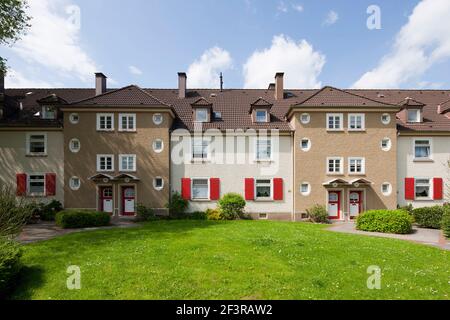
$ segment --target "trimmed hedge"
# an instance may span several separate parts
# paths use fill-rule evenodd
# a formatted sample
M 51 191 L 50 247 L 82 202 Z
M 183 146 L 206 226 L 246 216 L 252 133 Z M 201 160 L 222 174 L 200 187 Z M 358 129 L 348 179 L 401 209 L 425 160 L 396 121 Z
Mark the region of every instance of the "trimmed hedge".
M 20 260 L 21 254 L 21 250 L 19 244 L 15 242 L 7 240 L 0 239 L 0 299 L 4 299 L 11 290 L 13 286 L 14 280 L 18 275 L 22 266 Z
M 218 202 L 218 206 L 220 213 L 224 220 L 232 220 L 240 218 L 244 216 L 244 210 L 246 205 L 246 201 L 244 199 L 240 194 L 234 193 L 228 193 L 223 196 Z
M 441 222 L 444 212 L 444 206 L 433 206 L 429 207 L 418 208 L 413 210 L 413 215 L 416 223 L 421 227 L 425 228 L 440 229 Z
M 441 222 L 441 227 L 445 236 L 448 238 L 450 238 L 450 206 L 445 206 L 444 209 L 444 213 Z
M 110 215 L 107 213 L 88 210 L 79 210 L 73 209 L 71 210 L 65 210 L 58 213 L 55 220 L 57 225 L 61 227 L 66 229 L 71 228 L 79 228 L 96 227 L 105 226 L 109 225 L 110 221 Z
M 408 234 L 412 232 L 412 218 L 406 211 L 402 210 L 372 210 L 361 214 L 357 219 L 356 229 L 360 230 L 374 232 L 392 233 L 399 234 Z

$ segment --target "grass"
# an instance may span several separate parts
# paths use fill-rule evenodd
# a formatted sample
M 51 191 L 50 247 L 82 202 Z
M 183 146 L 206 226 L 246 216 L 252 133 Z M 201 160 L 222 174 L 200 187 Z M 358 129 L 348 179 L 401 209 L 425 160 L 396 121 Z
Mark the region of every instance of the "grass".
M 51 240 L 24 246 L 23 261 L 26 267 L 18 288 L 13 295 L 13 299 L 446 299 L 450 299 L 450 252 L 422 245 L 399 240 L 335 233 L 325 230 L 323 226 L 315 224 L 262 221 L 239 221 L 223 222 L 201 221 L 159 221 L 145 224 L 140 228 L 103 230 L 71 234 Z M 81 290 L 70 290 L 66 289 L 67 269 L 71 265 L 78 265 L 81 269 Z M 376 265 L 382 268 L 381 290 L 371 290 L 367 289 L 367 267 Z

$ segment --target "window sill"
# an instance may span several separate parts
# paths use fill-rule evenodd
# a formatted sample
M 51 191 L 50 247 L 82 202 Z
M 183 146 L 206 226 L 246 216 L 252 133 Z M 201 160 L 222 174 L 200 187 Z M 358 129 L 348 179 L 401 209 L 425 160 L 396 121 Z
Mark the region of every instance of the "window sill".
M 208 159 L 194 159 L 190 161 L 192 162 L 190 163 L 195 164 L 200 164 L 212 162 Z
M 135 133 L 138 131 L 136 130 L 119 130 L 121 129 L 117 130 L 121 133 Z
M 107 129 L 109 130 L 105 129 L 98 129 L 95 131 L 100 132 L 109 132 L 107 133 L 115 132 L 115 130 L 113 129 Z
M 429 198 L 417 198 L 414 200 L 412 201 L 425 202 L 431 202 L 436 201 L 436 200 Z
M 276 162 L 270 159 L 267 160 L 255 160 L 252 162 L 257 163 L 271 163 Z
M 189 201 L 194 202 L 211 202 L 211 200 L 209 199 L 192 199 Z
M 26 154 L 26 157 L 34 158 L 41 157 L 48 157 L 48 155 L 46 154 Z
M 124 174 L 131 173 L 137 173 L 137 170 L 119 170 L 119 173 L 126 173 Z
M 366 174 L 364 173 L 348 173 L 349 176 L 366 176 Z
M 253 201 L 258 202 L 271 202 L 275 201 L 273 199 L 263 198 L 257 198 Z
M 27 194 L 26 197 L 31 198 L 43 198 L 48 197 L 44 194 Z
M 342 173 L 327 173 L 327 176 L 344 176 L 344 174 Z
M 426 158 L 424 159 L 417 158 L 413 159 L 413 162 L 419 162 L 417 163 L 423 162 L 428 163 L 426 162 L 431 163 L 435 162 L 434 161 L 433 159 Z
M 344 132 L 344 129 L 327 129 L 326 131 L 331 133 L 334 132 Z
M 365 133 L 366 131 L 366 129 L 348 129 L 348 132 L 351 133 Z

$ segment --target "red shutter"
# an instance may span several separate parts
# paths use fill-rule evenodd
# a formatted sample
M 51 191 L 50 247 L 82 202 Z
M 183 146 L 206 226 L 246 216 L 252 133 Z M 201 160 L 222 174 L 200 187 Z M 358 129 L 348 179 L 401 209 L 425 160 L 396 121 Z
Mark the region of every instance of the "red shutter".
M 283 200 L 283 179 L 281 178 L 274 178 L 273 181 L 273 189 L 274 187 L 273 195 L 273 199 L 276 200 Z
M 413 178 L 405 178 L 405 199 L 408 200 L 414 200 L 415 198 L 415 179 Z
M 45 176 L 46 195 L 47 196 L 55 196 L 56 194 L 56 174 L 54 173 L 47 173 Z
M 190 200 L 191 198 L 191 179 L 189 178 L 182 178 L 181 180 L 182 194 L 182 198 L 186 200 Z
M 441 178 L 434 178 L 433 181 L 433 199 L 436 200 L 442 200 L 443 198 L 443 179 Z
M 245 200 L 254 200 L 254 179 L 252 178 L 246 178 L 245 181 Z
M 16 195 L 19 196 L 24 196 L 26 195 L 27 183 L 27 175 L 23 173 L 19 173 L 17 174 L 16 175 Z
M 220 196 L 220 179 L 218 178 L 210 178 L 210 200 L 219 200 Z

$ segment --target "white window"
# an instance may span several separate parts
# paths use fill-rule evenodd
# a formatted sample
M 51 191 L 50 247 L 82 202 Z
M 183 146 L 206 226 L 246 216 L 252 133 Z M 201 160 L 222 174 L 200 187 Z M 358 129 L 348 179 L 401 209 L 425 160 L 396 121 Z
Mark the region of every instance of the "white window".
M 157 139 L 153 141 L 153 150 L 157 153 L 161 153 L 163 151 L 164 147 L 164 145 L 163 140 L 159 139 Z
M 69 119 L 70 123 L 74 124 L 78 124 L 79 122 L 79 115 L 76 113 L 72 113 L 71 115 L 70 113 Z
M 381 191 L 384 196 L 389 196 L 392 192 L 392 185 L 390 183 L 386 182 L 384 183 L 383 183 L 381 187 Z
M 391 140 L 391 139 L 386 137 L 381 140 L 381 149 L 384 151 L 388 151 L 390 150 L 392 145 Z
M 265 199 L 272 199 L 272 180 L 270 179 L 257 179 L 255 185 L 255 189 L 256 199 L 264 200 Z
M 256 122 L 267 122 L 267 111 L 265 110 L 257 110 L 255 111 L 256 117 Z
M 77 189 L 78 191 L 81 185 L 80 179 L 77 177 L 71 177 L 69 181 L 69 185 L 71 189 L 72 190 L 76 191 Z
M 162 124 L 163 120 L 163 115 L 158 113 L 153 115 L 153 121 L 155 125 L 158 125 Z
M 301 149 L 306 152 L 307 151 L 309 151 L 311 147 L 311 143 L 310 139 L 306 138 L 302 138 L 301 141 Z
M 193 149 L 192 147 L 193 153 L 193 159 L 207 159 L 208 157 L 208 148 L 209 142 L 206 140 L 199 138 L 194 138 L 193 141 Z
M 112 155 L 97 155 L 97 171 L 102 172 L 109 172 L 114 171 L 114 156 Z
M 47 154 L 47 135 L 44 133 L 28 133 L 26 137 L 26 147 L 27 155 L 31 155 L 44 156 Z
M 194 178 L 196 179 L 192 179 L 192 199 L 203 200 L 208 200 L 209 198 L 209 179 L 201 178 Z
M 365 160 L 364 158 L 360 158 L 353 157 L 348 159 L 349 164 L 348 162 L 349 169 L 348 167 L 349 173 L 350 174 L 364 174 L 365 172 Z
M 300 119 L 303 124 L 308 124 L 310 121 L 310 115 L 308 113 L 305 113 L 301 114 L 301 115 Z
M 75 153 L 79 152 L 81 147 L 80 142 L 78 139 L 74 138 L 70 140 L 69 144 L 69 148 L 71 152 Z
M 411 109 L 407 110 L 407 122 L 411 122 L 412 123 L 416 122 L 420 122 L 420 109 Z
M 365 115 L 363 114 L 349 114 L 348 117 L 348 129 L 351 131 L 360 131 L 365 130 Z
M 415 179 L 415 198 L 418 200 L 430 200 L 431 198 L 431 188 L 430 179 Z
M 309 183 L 305 182 L 301 184 L 300 189 L 301 194 L 305 196 L 309 195 L 311 191 L 311 185 Z
M 414 151 L 415 159 L 422 160 L 431 159 L 431 140 L 429 139 L 418 139 L 414 140 Z
M 334 114 L 327 114 L 327 129 L 330 130 L 343 130 L 343 114 L 337 114 L 332 113 Z
M 119 131 L 130 131 L 132 132 L 136 131 L 136 114 L 119 114 Z
M 136 171 L 136 155 L 132 154 L 128 155 L 119 155 L 119 171 L 133 172 Z
M 42 119 L 56 119 L 57 111 L 56 113 L 56 108 L 53 106 L 43 106 L 42 109 Z
M 153 185 L 154 189 L 158 190 L 158 191 L 163 189 L 164 185 L 164 181 L 162 177 L 155 177 L 153 181 Z
M 258 138 L 256 141 L 256 160 L 259 161 L 266 161 L 271 160 L 272 155 L 271 150 L 271 140 L 266 138 L 260 139 L 262 138 Z
M 30 196 L 44 196 L 45 194 L 45 175 L 43 174 L 31 174 L 29 175 L 28 176 L 28 188 L 27 188 L 29 197 Z
M 327 173 L 330 174 L 342 174 L 343 172 L 343 158 L 339 157 L 329 157 L 331 158 L 327 158 Z
M 198 122 L 208 122 L 208 109 L 204 108 L 198 108 L 196 109 L 195 110 L 195 121 Z
M 381 122 L 386 125 L 388 125 L 390 123 L 391 119 L 390 115 L 386 113 L 382 114 L 381 118 Z
M 97 114 L 97 130 L 102 131 L 113 131 L 114 129 L 114 114 L 107 114 L 101 113 L 103 114 Z

